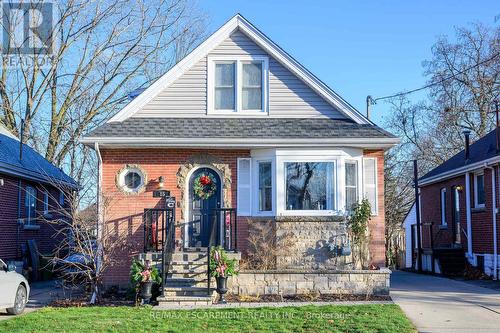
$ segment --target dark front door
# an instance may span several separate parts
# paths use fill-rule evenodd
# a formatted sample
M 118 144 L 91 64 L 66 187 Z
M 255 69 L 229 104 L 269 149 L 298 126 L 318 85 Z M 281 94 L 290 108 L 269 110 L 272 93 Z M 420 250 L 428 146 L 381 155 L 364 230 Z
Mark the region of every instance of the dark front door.
M 189 184 L 189 206 L 188 241 L 189 247 L 204 247 L 208 246 L 208 242 L 212 218 L 213 209 L 221 207 L 220 203 L 221 183 L 220 178 L 216 172 L 209 168 L 199 168 L 191 176 Z

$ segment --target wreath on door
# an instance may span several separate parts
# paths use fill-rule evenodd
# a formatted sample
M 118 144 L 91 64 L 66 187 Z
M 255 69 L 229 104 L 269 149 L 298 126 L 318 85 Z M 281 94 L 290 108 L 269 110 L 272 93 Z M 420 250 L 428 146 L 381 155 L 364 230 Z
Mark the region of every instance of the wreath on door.
M 211 175 L 207 174 L 201 174 L 196 178 L 195 178 L 193 187 L 194 193 L 198 198 L 203 199 L 207 199 L 211 197 L 216 191 L 217 187 L 216 183 L 214 179 Z

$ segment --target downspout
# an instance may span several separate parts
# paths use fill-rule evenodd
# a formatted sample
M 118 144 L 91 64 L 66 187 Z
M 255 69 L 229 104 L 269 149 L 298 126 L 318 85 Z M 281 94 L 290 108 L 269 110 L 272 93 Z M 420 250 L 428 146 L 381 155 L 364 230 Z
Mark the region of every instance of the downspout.
M 17 210 L 16 231 L 16 259 L 19 259 L 18 255 L 20 239 L 20 229 L 21 223 L 20 225 L 21 213 L 21 208 L 22 188 L 22 181 L 20 178 L 18 181 L 18 191 Z
M 98 169 L 97 192 L 96 204 L 97 212 L 97 228 L 96 232 L 98 241 L 97 244 L 96 272 L 96 273 L 100 271 L 101 267 L 102 251 L 103 251 L 101 239 L 102 239 L 102 231 L 103 217 L 101 204 L 102 184 L 102 157 L 99 148 L 99 144 L 96 142 L 94 146 L 98 160 Z M 94 291 L 93 289 L 90 303 L 95 304 L 98 294 L 98 286 L 96 285 Z
M 470 263 L 474 262 L 473 261 L 472 242 L 472 237 L 471 214 L 471 200 L 470 193 L 471 195 L 470 188 L 470 174 L 468 171 L 465 175 L 466 205 L 466 211 L 467 233 L 467 243 L 468 255 L 467 255 Z
M 493 233 L 493 262 L 494 268 L 493 275 L 493 279 L 497 281 L 498 275 L 498 267 L 497 244 L 497 233 L 496 202 L 496 191 L 495 172 L 495 168 L 490 166 L 486 168 L 491 169 L 492 193 L 492 211 Z

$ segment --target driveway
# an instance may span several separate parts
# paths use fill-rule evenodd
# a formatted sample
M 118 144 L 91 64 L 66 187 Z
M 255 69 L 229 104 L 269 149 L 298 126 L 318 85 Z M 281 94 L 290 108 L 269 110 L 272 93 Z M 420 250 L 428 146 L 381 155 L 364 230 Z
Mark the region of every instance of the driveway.
M 36 282 L 30 285 L 30 298 L 24 313 L 28 313 L 39 309 L 48 304 L 60 294 L 60 290 L 57 285 L 56 281 L 45 281 L 41 282 Z M 8 315 L 5 310 L 0 310 L 0 320 L 4 320 L 14 318 L 14 316 Z
M 417 328 L 419 332 L 500 332 L 500 290 L 494 290 L 459 281 L 439 277 L 396 271 L 391 276 L 391 295 L 395 303 L 399 305 Z

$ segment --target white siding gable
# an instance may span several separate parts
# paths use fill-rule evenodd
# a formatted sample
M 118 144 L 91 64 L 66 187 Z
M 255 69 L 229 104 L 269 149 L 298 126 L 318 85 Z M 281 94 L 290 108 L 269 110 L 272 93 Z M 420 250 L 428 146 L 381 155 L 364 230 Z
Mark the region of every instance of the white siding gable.
M 232 35 L 209 52 L 208 56 L 215 55 L 234 56 L 247 55 L 269 57 L 269 116 L 274 117 L 328 117 L 343 120 L 346 116 L 321 97 L 300 79 L 268 54 L 241 31 L 237 29 Z M 207 115 L 207 56 L 205 56 L 169 86 L 163 90 L 133 115 L 133 117 L 198 117 Z

